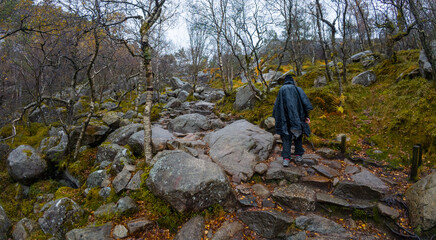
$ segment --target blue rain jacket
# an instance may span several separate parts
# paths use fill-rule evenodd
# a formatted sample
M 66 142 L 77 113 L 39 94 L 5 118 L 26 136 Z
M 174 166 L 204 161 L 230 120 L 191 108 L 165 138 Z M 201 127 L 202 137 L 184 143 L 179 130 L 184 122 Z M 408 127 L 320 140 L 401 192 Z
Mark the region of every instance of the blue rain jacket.
M 308 136 L 310 135 L 310 129 L 309 125 L 304 120 L 309 117 L 309 111 L 313 109 L 309 99 L 305 93 L 301 88 L 296 86 L 292 76 L 288 75 L 285 78 L 285 82 L 279 91 L 276 99 L 273 111 L 273 116 L 276 122 L 275 125 L 276 133 L 282 135 L 289 135 L 293 134 L 297 138 L 303 133 Z

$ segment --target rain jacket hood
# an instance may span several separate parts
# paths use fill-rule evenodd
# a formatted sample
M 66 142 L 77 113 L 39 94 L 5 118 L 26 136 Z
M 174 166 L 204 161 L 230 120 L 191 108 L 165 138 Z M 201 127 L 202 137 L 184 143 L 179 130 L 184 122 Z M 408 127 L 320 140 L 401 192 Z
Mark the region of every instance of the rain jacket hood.
M 309 117 L 308 112 L 313 109 L 313 108 L 307 96 L 301 88 L 296 86 L 292 76 L 288 75 L 285 77 L 285 81 L 283 85 L 280 89 L 278 93 L 274 107 L 273 114 L 274 119 L 275 117 L 276 124 L 275 126 L 277 134 L 290 136 L 291 134 L 298 137 L 303 133 L 309 136 L 310 134 L 310 130 L 309 126 L 304 120 Z

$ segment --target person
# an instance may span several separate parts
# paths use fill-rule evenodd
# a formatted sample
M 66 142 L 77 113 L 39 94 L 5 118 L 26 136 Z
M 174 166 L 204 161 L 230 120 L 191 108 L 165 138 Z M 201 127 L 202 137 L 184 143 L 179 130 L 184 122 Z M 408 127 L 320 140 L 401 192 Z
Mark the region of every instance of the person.
M 295 86 L 295 82 L 291 75 L 286 75 L 284 84 L 279 91 L 274 106 L 273 113 L 276 123 L 275 127 L 276 133 L 280 135 L 283 143 L 282 158 L 283 156 L 283 166 L 285 167 L 289 166 L 291 155 L 291 145 L 293 140 L 295 147 L 294 155 L 296 155 L 295 162 L 301 162 L 303 159 L 302 155 L 303 155 L 305 151 L 302 145 L 302 140 L 303 134 L 310 136 L 310 130 L 309 123 L 310 125 L 309 111 L 313 109 L 309 99 L 303 90 L 299 87 Z

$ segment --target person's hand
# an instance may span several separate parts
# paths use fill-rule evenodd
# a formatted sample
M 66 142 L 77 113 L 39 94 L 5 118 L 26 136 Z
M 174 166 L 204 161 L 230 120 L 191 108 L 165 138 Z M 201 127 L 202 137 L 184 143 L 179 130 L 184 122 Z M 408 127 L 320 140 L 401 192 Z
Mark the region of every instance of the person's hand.
M 308 124 L 310 124 L 310 118 L 306 118 L 305 122 Z

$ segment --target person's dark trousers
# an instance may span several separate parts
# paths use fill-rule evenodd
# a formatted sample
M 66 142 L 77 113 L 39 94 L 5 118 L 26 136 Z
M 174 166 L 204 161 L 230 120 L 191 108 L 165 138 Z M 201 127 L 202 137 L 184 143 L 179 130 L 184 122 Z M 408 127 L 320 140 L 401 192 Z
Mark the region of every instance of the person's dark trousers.
M 283 159 L 291 159 L 291 147 L 292 141 L 294 141 L 295 147 L 294 155 L 298 155 L 302 156 L 303 155 L 305 151 L 302 145 L 302 135 L 301 135 L 297 138 L 296 138 L 292 135 L 281 135 L 281 137 L 283 144 L 282 154 Z

